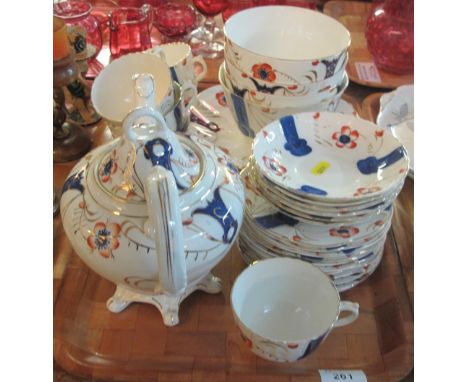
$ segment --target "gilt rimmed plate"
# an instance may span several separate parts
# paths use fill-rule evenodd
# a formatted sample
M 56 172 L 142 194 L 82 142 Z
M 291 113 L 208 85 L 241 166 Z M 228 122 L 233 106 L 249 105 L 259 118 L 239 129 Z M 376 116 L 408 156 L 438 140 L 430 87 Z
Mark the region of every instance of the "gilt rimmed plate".
M 267 125 L 254 137 L 253 155 L 261 174 L 277 185 L 292 193 L 308 195 L 319 200 L 350 201 L 372 197 L 387 193 L 405 178 L 409 169 L 409 162 L 407 154 L 400 142 L 389 131 L 380 128 L 373 123 L 349 115 L 327 112 L 310 112 L 286 116 Z

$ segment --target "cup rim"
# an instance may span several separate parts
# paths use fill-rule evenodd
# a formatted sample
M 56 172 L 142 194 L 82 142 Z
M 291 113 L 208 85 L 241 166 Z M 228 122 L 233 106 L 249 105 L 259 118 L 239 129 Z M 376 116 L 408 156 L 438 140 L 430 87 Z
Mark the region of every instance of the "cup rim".
M 123 120 L 119 120 L 111 118 L 108 118 L 99 106 L 99 102 L 96 102 L 97 92 L 94 87 L 99 85 L 100 76 L 104 73 L 104 69 L 96 77 L 91 88 L 91 92 L 90 96 L 94 107 L 97 113 L 106 120 L 112 123 L 117 124 L 121 124 Z M 105 69 L 109 68 L 113 63 L 122 60 L 130 60 L 132 55 L 135 59 L 138 55 L 142 59 L 147 58 L 143 56 L 151 56 L 146 54 L 143 52 L 136 52 L 123 55 L 117 58 L 107 65 Z M 162 97 L 162 101 L 174 91 L 173 81 L 171 77 L 169 67 L 164 61 L 157 57 L 153 56 L 155 58 L 161 62 L 168 67 L 168 79 L 169 85 L 165 91 Z M 163 116 L 167 114 L 167 112 L 163 112 Z M 158 82 L 155 86 L 158 87 Z
M 186 49 L 187 47 L 185 55 L 178 60 L 173 64 L 172 65 L 168 64 L 169 67 L 173 67 L 177 65 L 182 61 L 190 56 L 192 52 L 190 45 L 186 43 L 181 41 L 176 41 L 178 42 L 172 42 L 164 44 L 159 45 L 160 48 L 164 50 L 164 46 L 184 46 Z
M 284 342 L 288 343 L 293 342 L 306 342 L 317 339 L 321 337 L 333 328 L 340 315 L 340 305 L 341 299 L 338 290 L 329 275 L 317 267 L 310 263 L 303 260 L 283 257 L 276 257 L 274 258 L 257 260 L 250 264 L 238 274 L 231 288 L 230 295 L 230 299 L 231 309 L 235 317 L 241 325 L 256 336 L 260 337 L 272 342 Z M 276 262 L 285 262 L 283 261 L 292 262 L 301 262 L 301 266 L 306 267 L 310 267 L 318 271 L 325 276 L 332 288 L 336 297 L 337 302 L 335 319 L 330 323 L 329 327 L 319 334 L 313 336 L 298 338 L 274 338 L 270 336 L 266 336 L 255 331 L 251 328 L 242 320 L 234 307 L 233 301 L 233 297 L 236 285 L 241 276 L 245 274 L 248 271 L 261 264 Z
M 231 24 L 235 22 L 236 18 L 240 17 L 239 15 L 243 13 L 252 12 L 258 8 L 261 8 L 266 10 L 275 8 L 296 9 L 299 7 L 283 5 L 269 5 L 266 6 L 250 8 L 242 10 L 231 16 L 226 22 L 223 27 L 223 32 L 226 40 L 238 48 L 255 56 L 261 58 L 270 59 L 281 62 L 286 63 L 294 64 L 303 62 L 307 62 L 311 60 L 322 60 L 337 56 L 343 52 L 348 50 L 351 44 L 351 36 L 350 32 L 343 24 L 331 17 L 315 10 L 300 8 L 303 12 L 318 14 L 335 22 L 343 27 L 347 37 L 347 44 L 340 51 L 330 55 L 318 56 L 313 57 L 292 59 L 293 58 L 285 58 L 262 54 L 259 53 L 246 48 L 233 41 L 233 39 L 229 37 L 227 30 Z M 229 50 L 229 45 L 227 42 L 224 47 Z

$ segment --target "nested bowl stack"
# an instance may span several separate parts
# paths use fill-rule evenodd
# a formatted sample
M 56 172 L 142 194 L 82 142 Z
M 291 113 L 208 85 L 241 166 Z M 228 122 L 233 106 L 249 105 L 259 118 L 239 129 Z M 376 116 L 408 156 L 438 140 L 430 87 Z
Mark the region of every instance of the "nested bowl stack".
M 239 237 L 240 254 L 247 263 L 271 257 L 292 257 L 313 263 L 330 276 L 340 291 L 349 289 L 362 282 L 374 272 L 382 258 L 384 245 L 391 223 L 394 201 L 400 192 L 409 169 L 408 155 L 400 142 L 390 133 L 372 123 L 352 116 L 330 112 L 307 112 L 283 117 L 266 126 L 256 135 L 253 145 L 253 152 L 248 165 L 241 174 L 246 190 L 246 204 L 245 219 Z
M 281 116 L 308 111 L 334 111 L 349 82 L 345 68 L 348 58 L 348 50 L 350 43 L 350 33 L 343 25 L 334 19 L 319 12 L 291 6 L 265 6 L 252 8 L 236 13 L 225 23 L 225 60 L 219 71 L 219 79 L 227 97 L 228 105 L 239 127 L 244 134 L 253 137 L 265 125 Z

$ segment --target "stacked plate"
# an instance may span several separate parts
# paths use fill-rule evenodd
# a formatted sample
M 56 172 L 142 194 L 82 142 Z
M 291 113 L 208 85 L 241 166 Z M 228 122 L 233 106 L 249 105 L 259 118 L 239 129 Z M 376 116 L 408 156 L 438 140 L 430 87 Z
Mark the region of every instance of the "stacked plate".
M 387 233 L 390 228 L 394 201 L 402 187 L 409 168 L 409 161 L 402 145 L 392 134 L 371 123 L 352 116 L 335 113 L 324 112 L 320 113 L 303 113 L 284 117 L 268 125 L 259 132 L 254 139 L 253 152 L 248 165 L 242 172 L 242 178 L 246 187 L 246 206 L 245 217 L 239 239 L 240 254 L 248 264 L 259 259 L 281 256 L 293 257 L 314 263 L 332 277 L 338 289 L 344 291 L 363 281 L 376 269 L 380 262 Z

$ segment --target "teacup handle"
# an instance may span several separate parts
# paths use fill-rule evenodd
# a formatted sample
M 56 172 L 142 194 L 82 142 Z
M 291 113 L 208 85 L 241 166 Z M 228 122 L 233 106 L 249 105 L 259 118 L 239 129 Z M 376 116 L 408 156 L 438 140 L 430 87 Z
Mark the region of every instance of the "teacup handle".
M 351 313 L 345 317 L 341 318 L 340 318 L 335 322 L 334 327 L 338 327 L 347 325 L 353 322 L 358 318 L 359 314 L 359 304 L 357 303 L 346 301 L 341 301 L 339 306 L 340 312 L 340 316 L 343 311 L 346 311 Z
M 207 72 L 207 65 L 205 61 L 202 56 L 194 56 L 193 59 L 194 67 L 197 62 L 200 66 L 201 66 L 202 70 L 195 78 L 195 83 L 197 83 L 204 79 Z
M 192 94 L 188 94 L 187 98 L 191 99 L 190 100 L 187 104 L 188 105 L 183 104 L 184 108 L 184 112 L 187 113 L 192 105 L 194 104 L 197 99 L 197 88 L 194 84 L 189 81 L 185 81 L 181 86 L 181 97 L 182 101 L 186 101 L 185 100 L 186 93 L 190 93 Z

